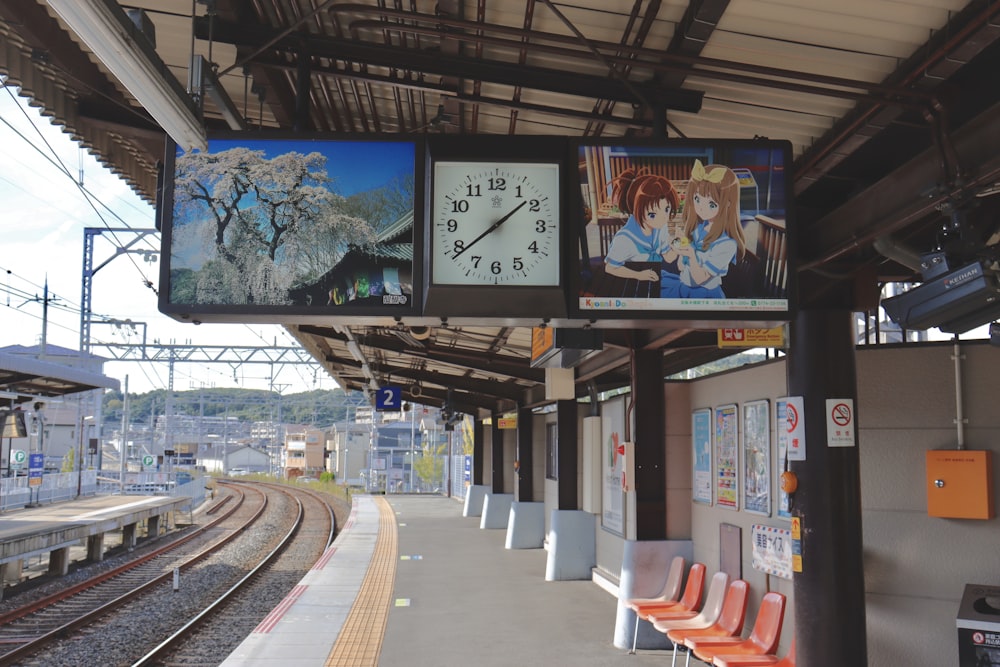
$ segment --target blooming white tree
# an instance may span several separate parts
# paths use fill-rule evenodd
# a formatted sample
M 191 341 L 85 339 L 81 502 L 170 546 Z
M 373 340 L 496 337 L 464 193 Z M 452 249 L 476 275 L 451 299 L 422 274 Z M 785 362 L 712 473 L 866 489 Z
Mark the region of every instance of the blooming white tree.
M 363 246 L 373 243 L 375 235 L 371 223 L 348 212 L 345 198 L 333 191 L 333 184 L 325 169 L 326 157 L 317 152 L 305 154 L 290 152 L 267 160 L 263 152 L 240 147 L 212 154 L 193 152 L 177 157 L 174 187 L 174 237 L 172 247 L 200 247 L 200 257 L 186 277 L 172 282 L 172 300 L 176 303 L 244 304 L 249 303 L 276 305 L 288 303 L 287 289 L 294 283 L 313 277 L 333 266 L 350 246 Z

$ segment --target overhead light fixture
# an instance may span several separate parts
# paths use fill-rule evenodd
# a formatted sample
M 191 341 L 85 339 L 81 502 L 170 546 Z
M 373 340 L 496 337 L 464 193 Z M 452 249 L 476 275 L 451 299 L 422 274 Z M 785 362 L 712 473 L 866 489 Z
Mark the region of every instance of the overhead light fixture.
M 46 0 L 49 5 L 139 102 L 173 140 L 186 151 L 195 148 L 207 151 L 207 143 L 204 130 L 188 95 L 156 53 L 145 36 L 136 27 L 114 0 Z
M 192 64 L 189 77 L 191 79 L 192 89 L 203 92 L 204 97 L 210 98 L 231 130 L 238 131 L 246 131 L 246 124 L 235 104 L 223 87 L 211 64 L 202 55 L 195 55 L 192 59 Z

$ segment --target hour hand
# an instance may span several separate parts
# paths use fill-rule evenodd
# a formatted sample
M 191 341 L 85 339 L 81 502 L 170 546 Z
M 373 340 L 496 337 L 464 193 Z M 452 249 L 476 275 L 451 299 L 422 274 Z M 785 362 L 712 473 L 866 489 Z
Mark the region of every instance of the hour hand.
M 519 210 L 528 203 L 527 200 L 523 201 L 512 210 L 498 220 L 453 255 L 453 258 L 456 258 L 486 236 L 494 231 L 502 225 L 507 220 L 515 214 Z

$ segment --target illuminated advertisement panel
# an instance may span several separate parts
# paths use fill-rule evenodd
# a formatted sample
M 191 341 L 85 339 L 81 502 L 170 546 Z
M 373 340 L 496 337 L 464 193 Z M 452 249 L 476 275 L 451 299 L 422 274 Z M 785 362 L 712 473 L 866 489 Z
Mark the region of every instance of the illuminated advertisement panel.
M 603 319 L 720 319 L 781 321 L 789 318 L 794 285 L 789 237 L 790 146 L 786 141 L 692 140 L 633 141 L 608 139 L 576 142 L 579 185 L 578 235 L 579 262 L 574 281 L 576 316 Z
M 420 312 L 414 298 L 415 256 L 414 214 L 422 187 L 416 187 L 418 146 L 413 140 L 281 137 L 243 133 L 238 136 L 210 138 L 208 150 L 169 153 L 161 209 L 163 253 L 159 310 L 180 319 L 223 322 L 259 321 L 290 322 L 317 315 L 405 315 Z

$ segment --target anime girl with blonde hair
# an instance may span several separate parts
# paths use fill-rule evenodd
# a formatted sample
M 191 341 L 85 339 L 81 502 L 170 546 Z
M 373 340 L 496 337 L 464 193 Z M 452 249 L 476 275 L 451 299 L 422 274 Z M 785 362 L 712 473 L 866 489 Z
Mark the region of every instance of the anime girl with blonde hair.
M 739 183 L 736 174 L 727 166 L 715 164 L 705 166 L 696 159 L 688 186 L 683 214 L 683 235 L 673 240 L 664 258 L 668 262 L 678 260 L 679 274 L 664 274 L 674 278 L 665 280 L 661 286 L 661 298 L 725 298 L 721 284 L 731 265 L 743 257 L 746 245 L 740 217 L 739 202 Z
M 679 206 L 679 196 L 670 180 L 662 176 L 651 173 L 648 169 L 628 168 L 612 181 L 611 202 L 629 216 L 626 224 L 614 235 L 605 259 L 605 270 L 609 274 L 623 278 L 633 278 L 645 281 L 660 281 L 660 272 L 650 269 L 633 269 L 626 266 L 626 261 L 662 263 L 664 254 L 670 249 L 667 225 Z

